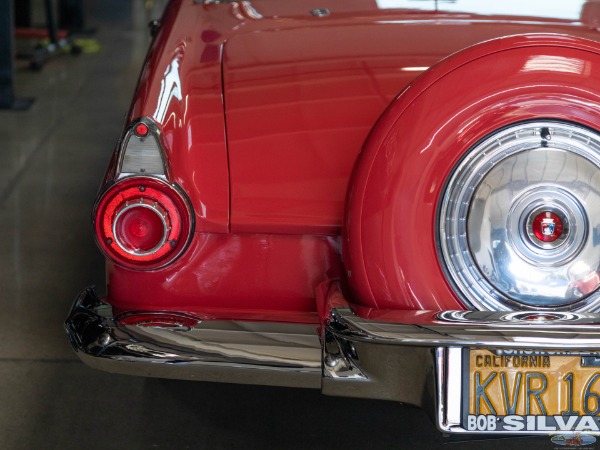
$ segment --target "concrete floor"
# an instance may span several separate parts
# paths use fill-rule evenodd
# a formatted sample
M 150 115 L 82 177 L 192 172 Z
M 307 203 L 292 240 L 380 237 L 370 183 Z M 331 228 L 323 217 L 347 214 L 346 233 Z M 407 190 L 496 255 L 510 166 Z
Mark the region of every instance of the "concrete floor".
M 118 136 L 148 43 L 146 24 L 151 15 L 145 11 L 142 0 L 87 1 L 88 24 L 97 27 L 96 37 L 102 44 L 102 52 L 75 57 L 68 55 L 50 61 L 41 73 L 32 73 L 20 65 L 16 72 L 16 96 L 35 97 L 35 105 L 26 112 L 0 111 L 0 236 L 0 342 L 0 449 L 321 449 L 329 448 L 362 449 L 447 448 L 452 449 L 511 448 L 552 449 L 549 438 L 446 444 L 422 411 L 388 402 L 324 397 L 319 391 L 156 380 L 106 374 L 85 367 L 71 351 L 61 324 L 77 292 L 90 284 L 104 285 L 103 260 L 93 242 L 89 217 L 97 188 Z

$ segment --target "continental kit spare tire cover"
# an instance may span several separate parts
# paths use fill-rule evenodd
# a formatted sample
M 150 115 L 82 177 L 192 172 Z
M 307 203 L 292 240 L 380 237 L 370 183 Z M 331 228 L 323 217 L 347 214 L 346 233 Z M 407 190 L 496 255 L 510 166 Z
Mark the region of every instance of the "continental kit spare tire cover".
M 372 131 L 357 162 L 349 187 L 344 223 L 344 264 L 355 302 L 374 308 L 444 310 L 470 309 L 493 310 L 521 310 L 545 308 L 568 310 L 598 310 L 600 301 L 598 267 L 600 259 L 595 236 L 600 228 L 600 195 L 600 133 L 600 44 L 580 38 L 550 34 L 532 34 L 492 40 L 456 53 L 425 72 L 391 103 Z

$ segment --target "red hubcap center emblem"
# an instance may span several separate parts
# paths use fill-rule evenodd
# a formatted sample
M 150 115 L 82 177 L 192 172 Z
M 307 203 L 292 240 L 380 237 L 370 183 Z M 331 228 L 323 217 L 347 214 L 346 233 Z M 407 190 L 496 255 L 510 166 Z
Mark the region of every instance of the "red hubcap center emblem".
M 563 234 L 563 224 L 559 216 L 551 212 L 547 211 L 539 214 L 534 218 L 532 225 L 534 235 L 539 240 L 543 242 L 554 242 Z

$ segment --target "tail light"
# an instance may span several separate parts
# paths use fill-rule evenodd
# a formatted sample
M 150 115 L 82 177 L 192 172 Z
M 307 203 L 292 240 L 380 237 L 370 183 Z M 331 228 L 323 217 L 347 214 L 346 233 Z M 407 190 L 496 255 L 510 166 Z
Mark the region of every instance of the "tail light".
M 177 188 L 160 179 L 147 177 L 130 177 L 117 182 L 101 195 L 94 210 L 95 231 L 98 244 L 105 255 L 116 263 L 126 267 L 138 269 L 155 269 L 168 264 L 178 257 L 188 244 L 193 228 L 193 217 L 188 201 Z

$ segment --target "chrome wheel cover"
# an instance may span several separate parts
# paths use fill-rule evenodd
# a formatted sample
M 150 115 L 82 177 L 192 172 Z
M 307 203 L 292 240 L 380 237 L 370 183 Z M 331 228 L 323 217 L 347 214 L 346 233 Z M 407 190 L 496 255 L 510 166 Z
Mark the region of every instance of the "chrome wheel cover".
M 475 309 L 490 310 L 557 309 L 575 311 L 596 311 L 600 309 L 600 171 L 600 134 L 569 123 L 549 121 L 522 123 L 497 131 L 471 149 L 454 170 L 441 201 L 438 218 L 440 260 L 455 291 L 467 305 Z

